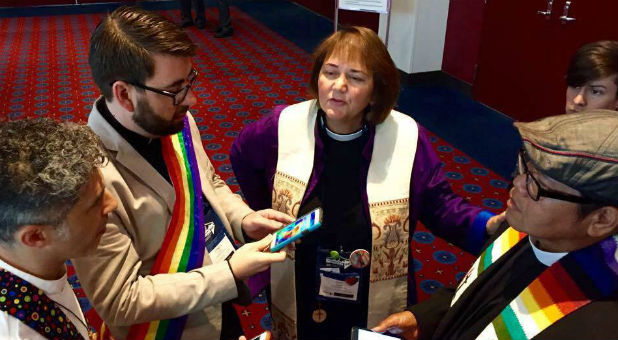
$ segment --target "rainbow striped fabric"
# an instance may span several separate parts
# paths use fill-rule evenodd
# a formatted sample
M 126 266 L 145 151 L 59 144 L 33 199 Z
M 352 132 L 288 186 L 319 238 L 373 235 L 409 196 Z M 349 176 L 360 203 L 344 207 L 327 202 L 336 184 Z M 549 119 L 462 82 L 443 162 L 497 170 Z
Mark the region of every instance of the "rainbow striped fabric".
M 188 117 L 186 117 L 183 130 L 176 134 L 161 139 L 163 156 L 175 191 L 175 201 L 172 215 L 164 241 L 151 271 L 151 275 L 166 273 L 186 272 L 202 266 L 205 252 L 205 234 L 203 216 L 204 205 L 198 166 L 192 139 Z M 126 338 L 131 339 L 180 339 L 187 319 L 187 315 L 167 320 L 157 320 L 147 323 L 137 324 L 132 326 Z
M 534 280 L 512 301 L 504 309 L 480 334 L 476 339 L 531 339 L 558 320 L 592 301 L 610 296 L 618 291 L 618 235 L 614 235 L 592 246 L 571 252 L 548 268 L 538 277 Z M 478 277 L 482 272 L 524 238 L 526 235 L 513 229 L 509 228 L 484 251 L 475 264 Z
M 477 277 L 494 262 L 514 246 L 522 239 L 527 235 L 525 233 L 521 233 L 514 229 L 509 227 L 504 233 L 491 244 L 487 248 L 479 257 L 479 264 L 477 273 Z

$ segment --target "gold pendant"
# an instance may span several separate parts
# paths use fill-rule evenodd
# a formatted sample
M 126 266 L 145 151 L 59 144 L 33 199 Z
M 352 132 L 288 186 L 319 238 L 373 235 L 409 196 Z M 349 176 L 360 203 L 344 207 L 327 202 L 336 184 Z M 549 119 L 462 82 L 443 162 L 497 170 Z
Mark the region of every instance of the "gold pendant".
M 320 308 L 317 309 L 312 312 L 312 318 L 314 322 L 318 323 L 322 323 L 326 319 L 327 315 L 326 311 Z

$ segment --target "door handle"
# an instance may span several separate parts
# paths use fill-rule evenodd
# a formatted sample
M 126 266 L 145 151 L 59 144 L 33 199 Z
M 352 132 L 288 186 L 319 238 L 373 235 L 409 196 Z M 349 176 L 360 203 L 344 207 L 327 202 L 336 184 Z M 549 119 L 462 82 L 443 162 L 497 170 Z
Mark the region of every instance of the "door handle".
M 569 17 L 569 11 L 571 3 L 571 1 L 566 1 L 565 4 L 563 11 L 563 15 L 559 17 L 563 24 L 567 24 L 565 23 L 570 22 L 577 20 L 575 18 L 571 17 Z
M 553 0 L 548 0 L 547 5 L 547 9 L 544 11 L 538 10 L 537 13 L 538 14 L 546 17 L 546 19 L 549 19 L 551 15 L 552 12 Z

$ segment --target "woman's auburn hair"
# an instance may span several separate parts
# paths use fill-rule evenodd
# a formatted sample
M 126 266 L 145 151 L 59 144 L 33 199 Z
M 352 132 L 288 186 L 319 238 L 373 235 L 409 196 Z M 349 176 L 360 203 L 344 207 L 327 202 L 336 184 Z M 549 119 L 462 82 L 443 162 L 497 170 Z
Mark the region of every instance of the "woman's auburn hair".
M 312 54 L 313 61 L 309 86 L 310 95 L 319 100 L 318 91 L 318 80 L 323 64 L 329 57 L 336 55 L 347 60 L 355 59 L 360 61 L 373 76 L 373 92 L 371 96 L 370 103 L 364 118 L 368 124 L 377 125 L 384 121 L 395 105 L 399 92 L 399 73 L 386 47 L 374 31 L 365 27 L 351 26 L 343 28 L 325 39 Z

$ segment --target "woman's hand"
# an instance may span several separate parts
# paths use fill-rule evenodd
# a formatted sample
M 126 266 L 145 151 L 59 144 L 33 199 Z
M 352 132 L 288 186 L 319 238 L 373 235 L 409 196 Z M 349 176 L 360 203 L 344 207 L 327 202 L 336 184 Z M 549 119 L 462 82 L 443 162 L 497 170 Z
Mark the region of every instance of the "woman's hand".
M 487 222 L 486 226 L 486 230 L 487 234 L 491 236 L 492 235 L 496 232 L 498 228 L 506 219 L 506 211 L 503 211 L 503 212 L 490 218 Z

